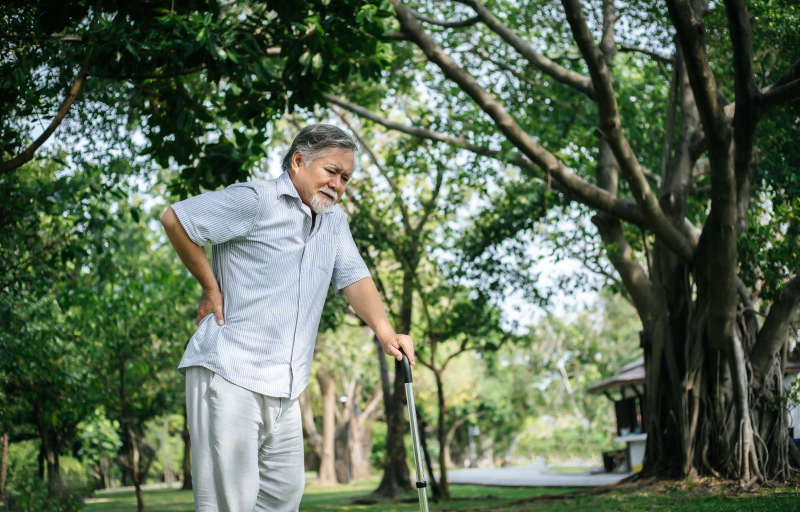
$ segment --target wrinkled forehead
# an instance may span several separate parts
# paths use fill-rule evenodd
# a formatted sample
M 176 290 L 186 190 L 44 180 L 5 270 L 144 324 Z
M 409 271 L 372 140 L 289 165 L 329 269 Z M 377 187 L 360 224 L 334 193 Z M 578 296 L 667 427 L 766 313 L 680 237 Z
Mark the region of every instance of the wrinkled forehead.
M 329 147 L 316 159 L 315 163 L 325 168 L 348 175 L 352 174 L 355 164 L 355 157 L 354 152 L 348 149 L 336 147 Z

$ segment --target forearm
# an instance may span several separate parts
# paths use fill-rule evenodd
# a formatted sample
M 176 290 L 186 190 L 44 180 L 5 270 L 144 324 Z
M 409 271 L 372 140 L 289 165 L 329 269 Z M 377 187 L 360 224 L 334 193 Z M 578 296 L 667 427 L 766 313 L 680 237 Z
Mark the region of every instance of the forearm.
M 402 360 L 403 352 L 408 358 L 412 366 L 415 364 L 415 353 L 412 339 L 407 334 L 396 334 L 385 313 L 382 301 L 374 283 L 371 278 L 365 278 L 343 289 L 344 293 L 357 315 L 373 330 L 385 352 L 398 360 Z
M 365 278 L 343 289 L 343 291 L 354 311 L 373 331 L 382 343 L 396 334 L 388 319 L 384 309 L 382 301 L 372 278 Z
M 161 217 L 161 222 L 172 245 L 184 265 L 197 280 L 205 291 L 218 289 L 218 285 L 207 257 L 204 248 L 198 246 L 192 242 L 173 210 L 170 206 Z

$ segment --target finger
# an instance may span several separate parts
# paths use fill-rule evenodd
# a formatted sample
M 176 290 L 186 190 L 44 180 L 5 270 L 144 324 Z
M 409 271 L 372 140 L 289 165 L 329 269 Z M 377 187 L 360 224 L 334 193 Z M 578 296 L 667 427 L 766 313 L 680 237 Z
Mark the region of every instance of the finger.
M 402 361 L 402 355 L 396 346 L 392 344 L 387 344 L 384 348 L 385 353 L 391 356 L 400 361 Z
M 195 322 L 197 326 L 199 324 L 203 317 L 202 313 L 198 310 L 198 315 Z
M 221 306 L 220 308 L 215 308 L 215 314 L 218 325 L 223 326 L 225 323 Z
M 412 366 L 415 365 L 415 353 L 413 345 L 413 341 L 408 337 L 404 337 L 400 339 L 400 344 L 401 344 L 405 353 L 409 359 L 409 361 Z

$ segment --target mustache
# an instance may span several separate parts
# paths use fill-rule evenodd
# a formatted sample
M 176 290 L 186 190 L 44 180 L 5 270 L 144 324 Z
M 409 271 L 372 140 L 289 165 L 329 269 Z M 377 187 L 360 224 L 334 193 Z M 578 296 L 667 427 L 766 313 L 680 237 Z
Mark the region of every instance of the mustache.
M 338 195 L 334 189 L 326 187 L 323 187 L 318 190 L 318 192 L 332 200 L 335 201 L 338 199 Z

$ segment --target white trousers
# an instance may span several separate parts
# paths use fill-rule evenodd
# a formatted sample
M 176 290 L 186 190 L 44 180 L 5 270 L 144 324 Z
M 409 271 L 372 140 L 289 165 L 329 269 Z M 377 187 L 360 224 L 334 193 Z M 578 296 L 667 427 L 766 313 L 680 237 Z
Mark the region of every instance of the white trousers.
M 186 404 L 191 441 L 194 499 L 197 512 L 249 512 L 254 511 L 297 512 L 304 488 L 304 453 L 300 407 L 297 399 L 267 397 L 232 384 L 208 369 L 197 366 L 186 369 Z

